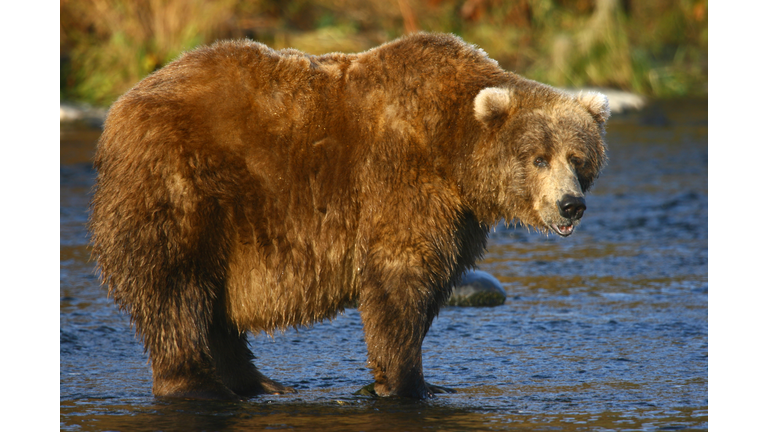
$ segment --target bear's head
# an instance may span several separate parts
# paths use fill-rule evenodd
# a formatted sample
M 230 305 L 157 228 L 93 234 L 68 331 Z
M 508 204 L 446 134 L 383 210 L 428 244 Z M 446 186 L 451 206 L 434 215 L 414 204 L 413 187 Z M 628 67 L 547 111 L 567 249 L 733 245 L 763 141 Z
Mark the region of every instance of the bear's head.
M 480 219 L 489 224 L 495 223 L 503 217 L 507 224 L 523 224 L 545 232 L 554 232 L 563 237 L 570 235 L 586 209 L 585 194 L 590 188 L 606 161 L 605 123 L 610 114 L 607 98 L 600 93 L 583 93 L 577 96 L 568 95 L 550 87 L 531 82 L 522 89 L 492 87 L 481 90 L 474 99 L 474 115 L 481 125 L 480 139 L 475 145 L 473 168 L 476 174 L 475 197 Z

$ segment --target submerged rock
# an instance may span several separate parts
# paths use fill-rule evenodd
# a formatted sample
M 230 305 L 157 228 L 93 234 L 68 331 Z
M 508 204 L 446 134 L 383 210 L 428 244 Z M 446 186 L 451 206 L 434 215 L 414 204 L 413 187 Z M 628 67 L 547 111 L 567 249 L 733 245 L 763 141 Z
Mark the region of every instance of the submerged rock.
M 455 287 L 453 292 L 446 305 L 453 306 L 477 307 L 480 306 L 497 306 L 503 304 L 506 298 L 506 292 L 497 279 L 489 273 L 481 271 L 469 270 L 463 277 L 461 282 Z

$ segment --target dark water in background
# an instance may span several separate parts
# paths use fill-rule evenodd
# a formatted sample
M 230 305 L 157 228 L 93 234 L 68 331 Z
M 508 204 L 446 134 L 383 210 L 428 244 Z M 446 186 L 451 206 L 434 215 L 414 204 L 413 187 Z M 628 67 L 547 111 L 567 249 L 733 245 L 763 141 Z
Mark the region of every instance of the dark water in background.
M 126 316 L 118 312 L 93 274 L 93 262 L 89 262 L 85 228 L 88 195 L 94 176 L 90 161 L 98 131 L 61 131 L 60 424 L 62 430 L 235 430 L 254 429 L 334 430 L 642 430 L 706 430 L 708 426 L 708 271 L 707 100 L 657 103 L 647 110 L 611 118 L 608 130 L 610 163 L 588 197 L 586 217 L 574 236 L 563 239 L 499 227 L 489 240 L 489 250 L 478 268 L 496 276 L 508 291 L 507 303 L 495 308 L 443 308 L 424 343 L 424 365 L 427 382 L 457 388 L 458 393 L 420 402 L 368 398 L 351 394 L 373 380 L 365 366 L 366 354 L 359 314 L 352 308 L 332 322 L 269 337 L 261 335 L 251 338 L 257 366 L 270 377 L 300 390 L 298 395 L 260 397 L 239 403 L 155 400 L 151 394 L 151 370 Z

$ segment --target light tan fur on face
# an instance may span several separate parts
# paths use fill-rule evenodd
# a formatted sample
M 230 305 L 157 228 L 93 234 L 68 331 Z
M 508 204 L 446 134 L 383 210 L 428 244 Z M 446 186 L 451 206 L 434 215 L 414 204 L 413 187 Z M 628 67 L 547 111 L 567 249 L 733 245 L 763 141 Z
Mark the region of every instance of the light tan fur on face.
M 558 203 L 566 195 L 583 198 L 584 194 L 580 187 L 575 169 L 564 152 L 559 152 L 549 161 L 549 167 L 539 170 L 537 185 L 539 189 L 538 193 L 534 194 L 534 208 L 538 214 L 544 231 L 550 231 L 553 225 L 578 225 L 581 220 L 568 220 L 562 217 L 558 209 Z

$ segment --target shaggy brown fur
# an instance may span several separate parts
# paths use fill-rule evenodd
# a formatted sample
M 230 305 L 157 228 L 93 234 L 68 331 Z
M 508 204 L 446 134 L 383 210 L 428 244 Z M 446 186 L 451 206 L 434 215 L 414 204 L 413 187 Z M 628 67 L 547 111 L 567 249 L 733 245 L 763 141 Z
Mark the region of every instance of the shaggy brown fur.
M 334 316 L 353 300 L 358 300 L 377 394 L 424 398 L 434 393 L 422 376 L 421 345 L 434 317 L 461 275 L 483 254 L 489 228 L 503 219 L 567 236 L 584 211 L 565 213 L 557 208 L 565 193 L 582 198 L 604 163 L 603 125 L 608 115 L 606 100 L 598 94 L 575 98 L 500 69 L 484 52 L 450 35 L 415 34 L 360 54 L 311 56 L 294 50 L 275 51 L 252 41 L 227 41 L 192 51 L 142 81 L 112 105 L 94 160 L 98 173 L 90 223 L 93 248 L 102 276 L 116 302 L 130 314 L 152 362 L 155 395 L 214 399 L 294 391 L 262 376 L 253 365 L 244 333 L 308 325 Z

